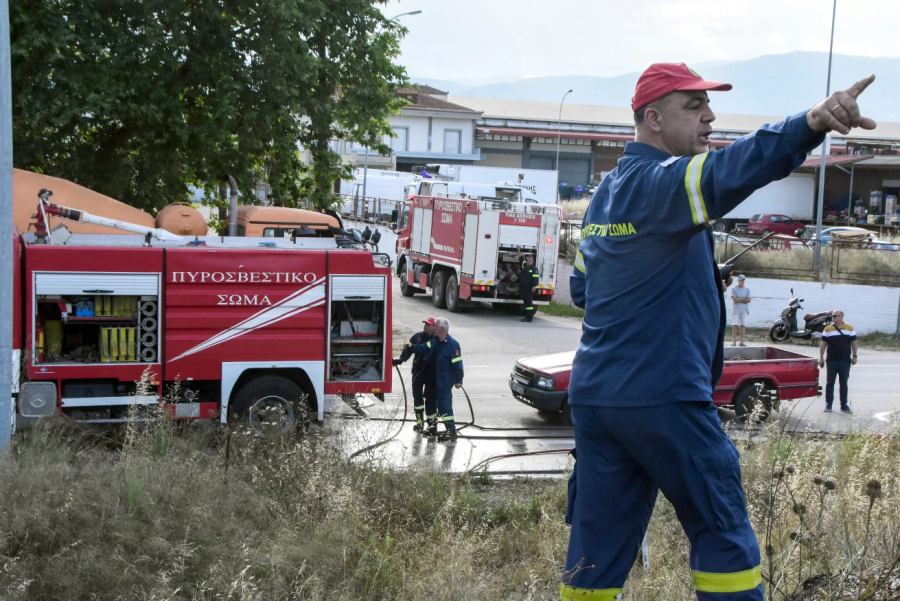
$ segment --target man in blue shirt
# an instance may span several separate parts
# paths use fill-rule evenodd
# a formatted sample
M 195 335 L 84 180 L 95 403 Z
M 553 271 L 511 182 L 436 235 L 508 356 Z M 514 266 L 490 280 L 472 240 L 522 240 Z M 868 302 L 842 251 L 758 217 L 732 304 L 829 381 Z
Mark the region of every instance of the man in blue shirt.
M 435 318 L 434 335 L 430 342 L 430 349 L 424 344 L 414 344 L 409 347 L 416 353 L 426 352 L 428 357 L 426 369 L 434 369 L 436 380 L 435 388 L 439 418 L 444 423 L 445 431 L 438 437 L 438 441 L 455 443 L 458 437 L 452 403 L 452 396 L 453 388 L 461 388 L 464 376 L 460 344 L 449 333 L 450 323 L 447 318 Z
M 707 91 L 728 91 L 731 85 L 705 81 L 683 64 L 653 64 L 640 77 L 632 100 L 636 134 L 616 168 L 601 182 L 586 214 L 570 288 L 574 302 L 586 310 L 580 347 L 575 357 L 569 391 L 578 457 L 570 483 L 567 521 L 573 524 L 561 591 L 562 600 L 617 600 L 637 554 L 660 489 L 673 506 L 691 543 L 690 563 L 699 600 L 762 601 L 759 546 L 749 521 L 741 483 L 739 454 L 721 428 L 711 396 L 722 370 L 725 319 L 724 288 L 713 255 L 712 221 L 725 215 L 758 188 L 789 175 L 824 138 L 826 129 L 848 134 L 851 127 L 875 128 L 875 122 L 860 115 L 856 99 L 875 76 L 834 94 L 814 108 L 761 129 L 720 150 L 709 151 L 713 119 Z

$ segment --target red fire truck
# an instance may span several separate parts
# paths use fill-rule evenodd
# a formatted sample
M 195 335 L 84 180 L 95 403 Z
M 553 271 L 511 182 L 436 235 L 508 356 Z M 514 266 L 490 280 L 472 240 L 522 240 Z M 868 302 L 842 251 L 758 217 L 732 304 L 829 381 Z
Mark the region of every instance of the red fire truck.
M 146 410 L 161 403 L 174 418 L 246 419 L 256 431 L 287 430 L 308 416 L 323 420 L 325 394 L 390 393 L 391 327 L 390 260 L 386 255 L 369 251 L 360 236 L 273 238 L 202 237 L 189 239 L 142 231 L 146 236 L 49 233 L 39 224 L 37 231 L 17 236 L 14 347 L 21 352 L 21 378 L 17 398 L 17 417 L 24 422 L 58 414 L 78 422 L 123 422 L 131 411 Z M 42 202 L 38 211 L 78 220 L 83 214 Z M 118 228 L 137 232 L 127 223 Z
M 518 249 L 524 254 L 534 256 L 540 275 L 540 283 L 535 295 L 534 305 L 548 305 L 555 291 L 561 209 L 555 205 L 512 203 L 502 199 L 471 199 L 444 197 L 416 196 L 400 206 L 397 217 L 397 268 L 402 294 L 407 297 L 431 289 L 433 306 L 456 312 L 462 307 L 460 301 L 488 302 L 495 306 L 520 304 L 519 278 L 521 271 Z

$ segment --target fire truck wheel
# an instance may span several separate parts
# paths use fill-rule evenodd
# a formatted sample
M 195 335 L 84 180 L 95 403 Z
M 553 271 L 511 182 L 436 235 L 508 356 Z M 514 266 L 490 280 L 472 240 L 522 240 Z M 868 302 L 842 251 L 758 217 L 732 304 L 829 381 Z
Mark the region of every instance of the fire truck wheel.
M 415 290 L 408 284 L 406 271 L 404 267 L 404 269 L 400 274 L 400 288 L 402 296 L 407 297 L 411 297 L 415 295 Z
M 268 375 L 255 378 L 247 383 L 237 392 L 232 408 L 232 414 L 236 422 L 245 424 L 256 434 L 263 437 L 278 437 L 288 435 L 296 430 L 304 428 L 309 424 L 308 394 L 294 382 L 281 376 Z
M 446 285 L 445 300 L 447 309 L 451 312 L 456 313 L 463 309 L 460 305 L 458 280 L 456 275 L 451 275 Z
M 445 272 L 439 272 L 434 275 L 432 282 L 432 300 L 434 308 L 445 308 Z
M 762 384 L 751 383 L 744 386 L 735 394 L 734 401 L 734 410 L 739 421 L 752 424 L 761 423 L 767 419 L 772 408 L 770 399 Z

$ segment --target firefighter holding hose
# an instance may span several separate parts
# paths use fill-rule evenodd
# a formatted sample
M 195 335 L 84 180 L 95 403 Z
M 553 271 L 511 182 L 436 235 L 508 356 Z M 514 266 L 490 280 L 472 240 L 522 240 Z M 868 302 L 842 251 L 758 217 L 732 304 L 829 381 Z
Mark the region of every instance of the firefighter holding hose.
M 706 81 L 684 64 L 652 64 L 639 78 L 632 101 L 635 123 L 635 142 L 628 142 L 616 168 L 601 182 L 586 213 L 570 288 L 574 302 L 586 310 L 580 347 L 574 360 L 569 396 L 578 456 L 569 486 L 567 520 L 572 526 L 561 591 L 562 600 L 618 600 L 645 533 L 659 490 L 669 499 L 691 543 L 690 566 L 700 601 L 763 601 L 759 545 L 750 523 L 741 483 L 739 454 L 722 429 L 711 395 L 722 372 L 725 313 L 721 276 L 714 259 L 710 224 L 733 209 L 759 187 L 790 175 L 823 140 L 828 129 L 847 135 L 854 126 L 873 130 L 876 122 L 862 116 L 856 100 L 875 78 L 871 75 L 804 112 L 763 127 L 720 150 L 710 150 L 713 115 L 707 91 L 730 91 L 730 84 Z
M 411 388 L 414 400 L 414 410 L 416 421 L 413 429 L 417 432 L 431 432 L 436 430 L 437 408 L 436 404 L 434 371 L 427 369 L 428 358 L 427 354 L 431 346 L 431 340 L 434 334 L 435 318 L 430 317 L 423 321 L 423 331 L 413 335 L 398 358 L 393 359 L 393 366 L 400 365 L 414 355 L 411 372 L 412 378 Z M 417 353 L 414 352 L 413 345 L 424 345 L 424 349 Z M 428 419 L 428 428 L 425 427 L 425 419 Z

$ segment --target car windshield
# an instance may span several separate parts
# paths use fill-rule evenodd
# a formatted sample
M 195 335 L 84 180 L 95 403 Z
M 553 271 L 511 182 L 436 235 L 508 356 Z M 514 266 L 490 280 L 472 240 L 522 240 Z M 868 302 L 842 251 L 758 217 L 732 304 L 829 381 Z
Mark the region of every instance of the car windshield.
M 750 219 L 750 221 L 760 221 L 763 219 L 763 215 L 761 214 L 754 214 Z

